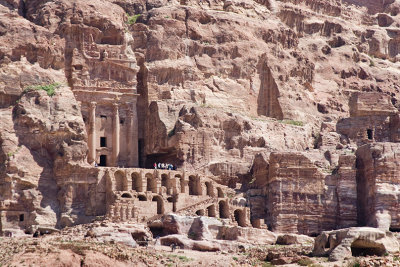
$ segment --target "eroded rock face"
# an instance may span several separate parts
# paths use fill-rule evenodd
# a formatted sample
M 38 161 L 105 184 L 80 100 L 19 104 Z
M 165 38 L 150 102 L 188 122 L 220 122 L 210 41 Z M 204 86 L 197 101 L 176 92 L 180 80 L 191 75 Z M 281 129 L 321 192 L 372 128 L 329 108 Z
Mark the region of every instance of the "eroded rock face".
M 347 257 L 365 255 L 376 255 L 381 256 L 387 253 L 393 253 L 399 251 L 399 243 L 392 233 L 379 230 L 374 228 L 364 227 L 356 227 L 352 228 L 348 228 L 334 231 L 323 232 L 316 238 L 313 251 L 313 255 L 318 256 L 329 256 L 329 261 L 336 261 L 341 260 Z
M 140 167 L 152 167 L 154 162 L 169 162 L 180 168 L 203 174 L 213 174 L 218 182 L 245 193 L 257 227 L 292 233 L 316 234 L 323 230 L 354 226 L 363 218 L 372 226 L 397 228 L 397 143 L 399 139 L 399 79 L 396 63 L 399 59 L 398 3 L 393 1 L 324 1 L 320 0 L 248 1 L 120 1 L 116 0 L 80 1 L 19 1 L 7 0 L 0 3 L 0 145 L 0 184 L 3 227 L 43 224 L 64 226 L 82 222 L 107 212 L 99 203 L 105 203 L 108 182 L 112 174 L 87 166 L 86 161 L 87 148 L 85 128 L 80 108 L 68 87 L 62 87 L 52 98 L 39 91 L 27 93 L 17 102 L 22 92 L 30 85 L 63 82 L 71 86 L 106 87 L 127 90 L 125 84 L 137 91 L 137 118 L 139 162 Z M 200 233 L 198 240 L 216 234 L 205 230 L 208 221 L 190 219 L 178 229 L 171 220 L 170 233 L 179 234 L 188 232 L 191 227 Z M 110 62 L 116 71 L 105 71 L 105 56 L 118 60 Z M 93 53 L 101 62 L 91 61 L 85 51 Z M 345 4 L 354 4 L 366 7 L 370 14 L 359 8 Z M 138 16 L 135 22 L 125 14 Z M 127 59 L 128 68 L 120 63 Z M 362 198 L 368 195 L 372 204 Z
M 59 189 L 66 182 L 64 174 L 70 175 L 72 168 L 82 168 L 85 164 L 85 159 L 87 151 L 85 131 L 78 104 L 74 100 L 71 90 L 67 86 L 57 89 L 54 96 L 48 96 L 44 90 L 29 91 L 22 96 L 13 110 L 3 110 L 2 117 L 7 124 L 2 124 L 3 128 L 1 134 L 2 158 L 6 164 L 1 168 L 2 216 L 5 222 L 11 221 L 11 217 L 19 216 L 20 225 L 36 224 L 54 226 L 58 223 L 60 214 L 64 208 L 62 204 L 66 199 L 59 193 Z M 4 229 L 13 226 L 3 222 Z M 75 196 L 70 196 L 71 201 Z
M 399 229 L 400 225 L 397 214 L 398 208 L 398 203 L 396 199 L 398 198 L 397 189 L 399 181 L 398 172 L 399 165 L 396 159 L 399 147 L 399 143 L 375 143 L 362 146 L 357 150 L 357 160 L 358 170 L 357 174 L 358 192 L 358 204 L 360 208 L 359 219 L 359 223 L 363 223 L 367 226 L 377 227 L 384 230 L 395 229 Z

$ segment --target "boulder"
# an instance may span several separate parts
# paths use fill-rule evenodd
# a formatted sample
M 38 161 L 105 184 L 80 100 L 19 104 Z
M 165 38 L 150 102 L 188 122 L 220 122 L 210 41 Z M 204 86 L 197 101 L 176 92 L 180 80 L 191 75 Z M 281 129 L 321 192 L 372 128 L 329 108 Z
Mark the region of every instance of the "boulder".
M 178 234 L 188 234 L 189 231 L 193 223 L 195 217 L 185 216 L 181 216 L 174 214 L 167 214 L 161 218 L 162 227 L 163 229 L 163 233 L 167 235 Z
M 245 243 L 262 244 L 275 244 L 277 237 L 274 233 L 265 229 L 249 228 L 241 227 L 233 226 L 235 227 L 227 226 L 221 226 L 217 238 L 225 240 L 234 240 Z
M 168 235 L 170 236 L 165 236 L 160 238 L 160 244 L 166 246 L 170 246 L 174 244 L 181 248 L 202 251 L 219 251 L 221 250 L 221 246 L 218 242 L 206 240 L 198 241 L 190 239 L 187 236 L 183 235 Z
M 279 234 L 277 238 L 276 244 L 282 245 L 286 245 L 301 244 L 299 245 L 308 244 L 313 244 L 314 242 L 314 238 L 305 235 L 287 234 Z
M 399 251 L 399 243 L 395 237 L 391 232 L 386 232 L 375 228 L 365 227 L 354 227 L 337 230 L 322 232 L 315 240 L 313 251 L 313 256 L 329 256 L 329 261 L 337 261 L 342 260 L 347 257 L 366 255 L 375 255 L 382 256 L 386 253 L 393 253 Z
M 161 217 L 161 226 L 163 229 L 163 233 L 167 235 L 176 234 L 186 235 L 190 238 L 196 240 L 211 239 L 216 238 L 220 226 L 222 226 L 222 222 L 215 218 L 201 216 L 199 217 L 186 216 L 182 216 L 174 214 L 169 214 Z
M 195 240 L 211 239 L 215 239 L 218 234 L 219 227 L 222 226 L 222 222 L 218 220 L 215 218 L 201 216 L 199 217 L 194 219 L 193 222 L 192 226 L 190 228 L 188 233 L 188 237 Z

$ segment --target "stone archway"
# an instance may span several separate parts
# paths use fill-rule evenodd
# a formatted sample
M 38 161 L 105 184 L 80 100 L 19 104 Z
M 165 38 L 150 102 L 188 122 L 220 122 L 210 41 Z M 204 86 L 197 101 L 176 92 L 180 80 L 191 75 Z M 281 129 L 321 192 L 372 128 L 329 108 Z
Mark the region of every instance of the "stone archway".
M 216 217 L 216 210 L 215 205 L 210 205 L 212 206 L 207 207 L 207 212 L 209 217 Z
M 124 173 L 121 171 L 117 171 L 114 173 L 115 183 L 115 191 L 128 191 L 127 180 Z
M 157 182 L 155 178 L 154 178 L 152 174 L 148 173 L 145 175 L 147 184 L 146 191 L 149 191 L 153 193 L 157 193 Z
M 161 175 L 161 186 L 163 186 L 167 188 L 168 188 L 169 185 L 168 184 L 169 180 L 168 182 L 168 175 L 164 173 L 162 174 Z
M 214 195 L 213 186 L 211 182 L 205 182 L 207 195 L 213 197 L 214 197 Z
M 189 195 L 201 195 L 201 184 L 199 182 L 199 178 L 193 175 L 189 176 Z
M 147 201 L 147 197 L 144 195 L 138 195 L 138 200 L 141 201 Z
M 220 201 L 219 204 L 219 217 L 222 218 L 229 218 L 229 209 L 228 205 L 226 201 Z
M 218 198 L 224 198 L 224 194 L 221 188 L 219 187 L 217 187 L 217 192 Z
M 161 197 L 157 195 L 152 198 L 152 201 L 157 202 L 157 214 L 163 214 L 164 212 L 164 205 L 163 201 Z
M 132 190 L 136 190 L 138 192 L 142 192 L 143 190 L 143 186 L 141 177 L 139 173 L 134 172 L 134 173 L 131 174 L 132 182 Z
M 200 216 L 204 216 L 205 214 L 204 210 L 202 209 L 196 211 L 196 215 Z
M 234 215 L 235 219 L 239 226 L 244 227 L 246 226 L 246 219 L 245 212 L 242 210 L 237 209 L 237 210 L 234 211 Z

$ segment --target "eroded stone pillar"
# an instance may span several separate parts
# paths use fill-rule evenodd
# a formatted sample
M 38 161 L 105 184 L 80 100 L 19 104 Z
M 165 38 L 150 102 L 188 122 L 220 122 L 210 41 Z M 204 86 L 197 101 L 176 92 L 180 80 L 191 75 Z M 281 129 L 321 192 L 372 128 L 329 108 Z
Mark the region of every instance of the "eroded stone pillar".
M 113 104 L 114 108 L 113 127 L 113 145 L 112 150 L 113 160 L 113 164 L 114 166 L 118 166 L 118 162 L 120 150 L 120 123 L 119 112 L 119 108 L 118 104 Z
M 88 156 L 88 161 L 91 165 L 96 159 L 96 122 L 95 124 L 96 118 L 96 102 L 91 102 L 89 108 L 89 123 L 88 142 L 89 151 Z
M 129 158 L 129 166 L 132 167 L 138 167 L 138 163 L 139 159 L 138 154 L 138 122 L 136 105 L 136 101 L 132 103 L 129 103 L 130 108 L 129 109 L 129 113 L 128 117 L 129 123 L 128 136 Z

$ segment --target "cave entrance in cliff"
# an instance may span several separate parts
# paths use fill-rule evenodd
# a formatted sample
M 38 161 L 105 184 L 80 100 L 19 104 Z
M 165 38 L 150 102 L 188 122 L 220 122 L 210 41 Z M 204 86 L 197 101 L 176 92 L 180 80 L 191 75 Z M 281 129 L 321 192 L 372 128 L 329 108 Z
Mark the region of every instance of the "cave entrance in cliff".
M 107 167 L 107 156 L 105 155 L 100 155 L 100 161 L 98 165 L 101 166 L 105 167 L 106 165 Z
M 360 239 L 356 240 L 351 244 L 351 248 L 352 256 L 356 257 L 363 256 L 382 256 L 385 254 L 386 250 L 383 244 L 378 244 L 367 240 L 363 240 Z
M 127 180 L 124 173 L 122 171 L 118 171 L 114 173 L 115 181 L 115 190 L 118 191 L 128 191 Z
M 239 226 L 244 227 L 246 226 L 245 213 L 243 210 L 240 210 L 238 209 L 234 211 L 234 215 L 235 219 Z
M 182 162 L 182 161 L 177 158 L 176 150 L 175 149 L 171 150 L 165 151 L 159 153 L 149 154 L 146 157 L 145 164 L 145 168 L 154 168 L 154 163 L 167 163 L 171 164 L 176 168 L 177 166 L 181 166 Z
M 199 182 L 199 178 L 193 175 L 189 176 L 189 195 L 201 195 L 201 184 Z
M 157 214 L 163 214 L 164 212 L 164 204 L 162 198 L 159 196 L 154 196 L 152 199 L 153 202 L 157 202 Z
M 206 190 L 208 196 L 214 197 L 213 186 L 211 182 L 205 182 Z
M 227 202 L 223 201 L 220 201 L 219 204 L 219 217 L 222 218 L 229 218 L 229 208 Z
M 212 206 L 207 207 L 207 212 L 209 217 L 216 217 L 216 212 L 215 205 L 210 205 Z
M 138 192 L 142 192 L 143 189 L 142 180 L 139 173 L 133 173 L 131 174 L 132 184 L 132 190 L 134 190 Z
M 145 175 L 147 184 L 147 191 L 149 191 L 153 193 L 157 193 L 157 184 L 156 180 L 153 176 L 153 175 L 149 173 Z

